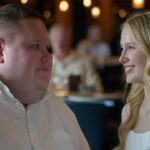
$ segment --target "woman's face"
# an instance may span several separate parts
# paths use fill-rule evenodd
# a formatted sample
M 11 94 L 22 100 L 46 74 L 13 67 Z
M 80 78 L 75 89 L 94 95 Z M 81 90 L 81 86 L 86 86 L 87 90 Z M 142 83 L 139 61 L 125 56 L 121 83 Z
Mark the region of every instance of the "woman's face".
M 119 59 L 120 63 L 123 64 L 126 76 L 126 82 L 129 83 L 143 83 L 143 74 L 144 68 L 146 64 L 146 58 L 142 52 L 142 51 L 138 46 L 136 41 L 132 34 L 131 30 L 128 26 L 124 26 L 124 27 L 121 34 L 121 43 L 122 51 L 121 55 Z

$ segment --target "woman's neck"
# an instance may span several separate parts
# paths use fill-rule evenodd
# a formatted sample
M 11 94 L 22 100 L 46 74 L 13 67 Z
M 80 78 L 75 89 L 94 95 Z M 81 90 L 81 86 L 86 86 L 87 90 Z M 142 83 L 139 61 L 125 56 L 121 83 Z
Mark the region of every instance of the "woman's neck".
M 145 103 L 150 104 L 150 87 L 148 86 L 144 86 L 144 102 L 147 102 Z

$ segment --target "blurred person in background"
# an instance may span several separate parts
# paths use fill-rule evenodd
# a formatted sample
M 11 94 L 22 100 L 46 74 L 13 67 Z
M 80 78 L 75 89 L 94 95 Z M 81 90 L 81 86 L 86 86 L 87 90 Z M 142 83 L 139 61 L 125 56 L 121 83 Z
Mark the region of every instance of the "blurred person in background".
M 77 50 L 82 53 L 86 53 L 94 57 L 95 58 L 111 56 L 111 49 L 108 43 L 104 41 L 103 40 L 103 35 L 102 30 L 100 26 L 101 25 L 95 24 L 93 24 L 89 26 L 87 30 L 87 37 L 79 42 L 77 45 Z
M 126 82 L 128 83 L 128 87 L 130 87 L 126 96 L 126 103 L 122 111 L 122 122 L 119 129 L 119 137 L 120 141 L 119 146 L 115 150 L 150 150 L 150 11 L 143 11 L 141 12 L 137 12 L 129 16 L 125 22 L 122 27 L 121 38 L 121 42 L 122 52 L 119 61 L 124 66 L 126 77 Z
M 69 80 L 70 76 L 80 76 L 80 83 L 81 83 L 89 87 L 93 87 L 90 89 L 93 89 L 93 92 L 100 92 L 100 94 L 103 90 L 103 87 L 101 83 L 101 81 L 92 63 L 91 62 L 90 58 L 85 55 L 83 55 L 79 53 L 72 48 L 71 43 L 72 38 L 71 33 L 69 27 L 68 27 L 61 23 L 57 23 L 52 25 L 49 31 L 49 36 L 54 57 L 53 62 L 53 68 L 52 73 L 51 82 L 55 84 L 63 82 L 62 84 L 64 84 L 68 89 Z
M 31 9 L 21 5 L 15 5 L 11 4 L 1 7 L 0 8 L 0 150 L 65 150 L 90 150 L 90 149 L 73 113 L 70 110 L 61 100 L 56 97 L 48 87 L 51 74 L 52 62 L 52 51 L 49 49 L 50 45 L 48 31 L 44 23 L 43 18 L 40 14 Z

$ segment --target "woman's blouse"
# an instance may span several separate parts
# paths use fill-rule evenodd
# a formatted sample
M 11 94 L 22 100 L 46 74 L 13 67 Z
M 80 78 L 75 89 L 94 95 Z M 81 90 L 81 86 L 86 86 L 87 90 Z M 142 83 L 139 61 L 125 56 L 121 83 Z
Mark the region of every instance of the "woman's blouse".
M 132 130 L 128 133 L 127 137 L 126 146 L 126 150 L 150 150 L 150 131 L 149 131 L 142 133 L 137 133 Z

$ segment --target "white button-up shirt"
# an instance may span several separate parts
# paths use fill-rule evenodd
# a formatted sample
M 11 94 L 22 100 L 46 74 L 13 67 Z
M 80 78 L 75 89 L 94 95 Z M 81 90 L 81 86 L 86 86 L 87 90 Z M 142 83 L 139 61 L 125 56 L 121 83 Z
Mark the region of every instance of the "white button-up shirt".
M 90 149 L 82 133 L 74 115 L 62 101 L 58 99 L 48 90 L 43 99 L 36 103 L 29 105 L 25 108 L 10 92 L 8 88 L 2 83 L 0 81 L 0 150 L 88 150 Z

